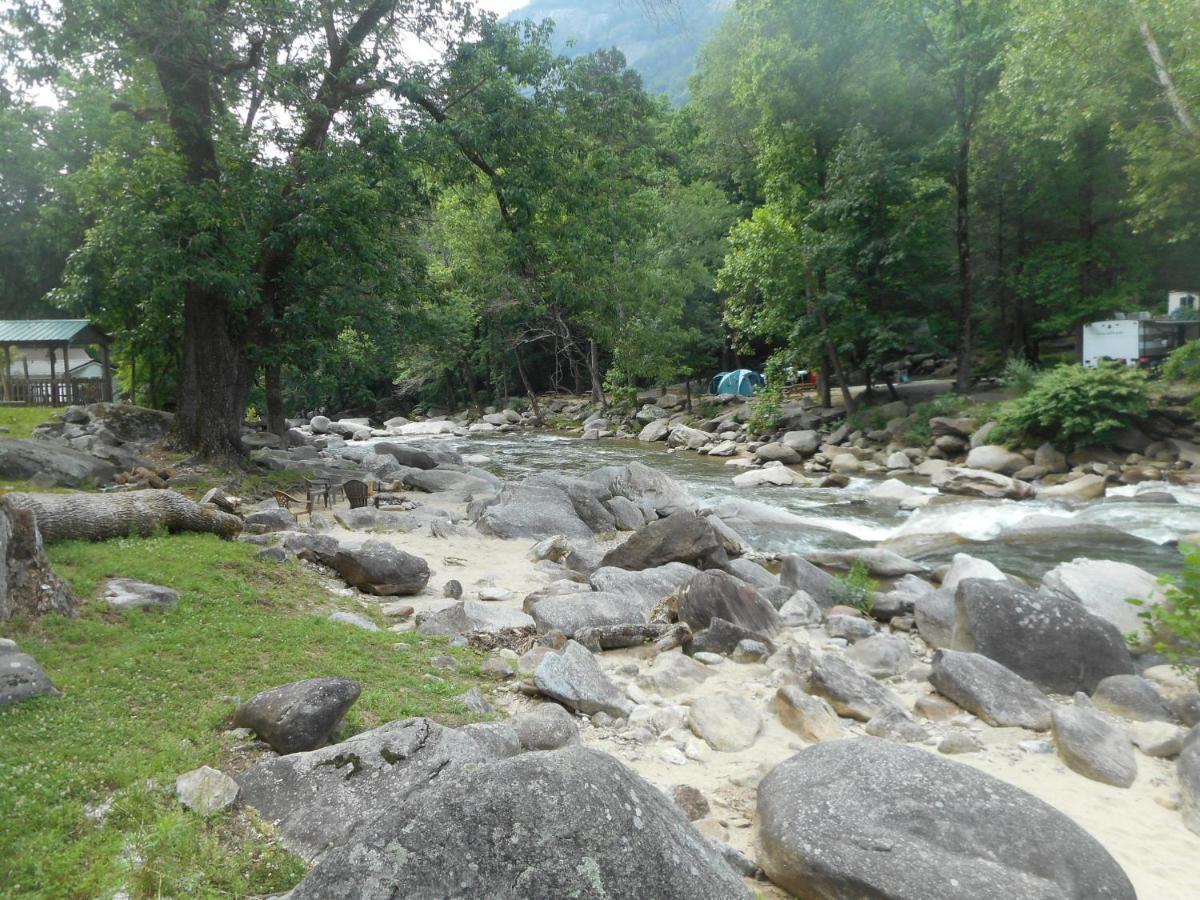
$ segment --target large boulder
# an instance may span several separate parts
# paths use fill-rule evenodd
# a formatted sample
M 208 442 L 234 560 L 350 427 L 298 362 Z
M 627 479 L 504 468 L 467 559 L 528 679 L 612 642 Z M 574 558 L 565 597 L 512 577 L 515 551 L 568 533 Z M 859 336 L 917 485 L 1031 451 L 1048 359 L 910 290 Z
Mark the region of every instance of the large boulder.
M 403 467 L 427 470 L 436 468 L 438 462 L 431 454 L 414 447 L 388 442 L 374 443 L 374 451 L 378 454 L 391 456 Z
M 792 555 L 783 557 L 779 578 L 781 585 L 794 592 L 803 590 L 821 609 L 829 609 L 839 603 L 839 586 L 837 581 L 829 574 L 801 557 Z
M 333 897 L 385 900 L 401 897 L 484 897 L 501 899 L 565 897 L 633 897 L 669 900 L 741 900 L 752 896 L 715 846 L 697 832 L 674 802 L 605 753 L 588 748 L 570 747 L 557 751 L 524 754 L 486 764 L 468 764 L 439 776 L 356 834 L 347 845 L 331 851 L 292 893 L 293 900 L 323 900 Z
M 342 846 L 359 827 L 378 820 L 395 809 L 410 793 L 426 789 L 450 764 L 490 759 L 489 750 L 466 734 L 443 727 L 427 719 L 418 718 L 390 723 L 319 750 L 268 758 L 237 777 L 242 802 L 275 824 L 285 846 L 311 861 L 331 847 Z
M 724 752 L 734 752 L 746 749 L 753 745 L 763 727 L 762 718 L 752 704 L 746 703 L 742 695 L 724 692 L 701 696 L 690 705 L 688 713 L 688 725 L 694 734 L 704 740 L 714 750 Z
M 930 682 L 938 692 L 994 727 L 1014 726 L 1043 731 L 1050 728 L 1052 705 L 1038 687 L 995 661 L 979 654 L 939 649 L 933 656 Z
M 943 577 L 941 584 L 942 589 L 951 592 L 956 590 L 960 582 L 969 578 L 979 578 L 987 580 L 1006 581 L 1007 577 L 1002 571 L 989 561 L 971 556 L 965 553 L 958 553 L 953 556 L 950 567 Z
M 1135 675 L 1114 675 L 1101 680 L 1095 688 L 1092 699 L 1095 706 L 1108 713 L 1136 721 L 1170 721 L 1174 718 L 1168 706 L 1153 684 L 1145 678 Z
M 1038 492 L 1039 499 L 1054 499 L 1081 502 L 1100 499 L 1105 496 L 1107 489 L 1107 480 L 1102 476 L 1094 474 L 1085 474 L 1064 483 L 1041 488 Z
M 631 707 L 618 688 L 605 676 L 591 652 L 573 640 L 560 651 L 545 654 L 534 673 L 533 680 L 538 690 L 574 710 L 587 714 L 602 712 L 618 717 L 627 716 Z
M 679 597 L 678 617 L 696 632 L 708 628 L 714 618 L 719 618 L 766 638 L 774 637 L 782 627 L 779 614 L 771 603 L 763 598 L 753 587 L 725 572 L 715 571 L 699 573 L 681 589 Z
M 1200 836 L 1200 729 L 1198 725 L 1184 742 L 1184 747 L 1177 763 L 1177 771 L 1181 795 L 1181 810 L 1185 826 Z
M 431 493 L 442 492 L 454 492 L 463 494 L 490 493 L 495 491 L 496 485 L 487 479 L 467 473 L 440 469 L 417 470 L 408 472 L 401 478 L 404 484 L 422 491 Z
M 111 481 L 117 469 L 109 462 L 53 441 L 44 440 L 0 439 L 0 478 L 11 480 L 28 480 L 40 485 L 78 487 L 86 482 L 101 484 Z
M 665 565 L 634 571 L 613 567 L 598 568 L 590 575 L 590 583 L 599 592 L 616 593 L 636 597 L 650 609 L 691 580 L 700 570 L 684 563 L 672 562 Z
M 35 510 L 20 507 L 11 496 L 0 498 L 0 623 L 17 616 L 34 619 L 51 612 L 70 617 L 77 615 L 78 599 L 67 584 L 55 574 L 46 555 L 42 535 Z
M 999 499 L 1024 500 L 1033 498 L 1036 494 L 1036 488 L 1032 485 L 1001 474 L 980 469 L 951 466 L 934 473 L 930 483 L 944 493 Z
M 563 707 L 555 703 L 544 703 L 529 712 L 515 716 L 510 722 L 517 735 L 521 748 L 527 750 L 554 750 L 572 744 L 579 744 L 579 729 L 574 716 Z
M 838 715 L 866 722 L 880 714 L 895 709 L 904 710 L 899 697 L 875 679 L 834 654 L 826 654 L 813 668 L 810 674 L 810 692 L 827 700 Z
M 1121 632 L 1109 622 L 1088 612 L 1081 604 L 1052 595 L 1036 593 L 1012 583 L 968 578 L 960 583 L 955 595 L 955 622 L 952 649 L 978 653 L 991 658 L 1044 689 L 1069 694 L 1082 690 L 1090 693 L 1100 680 L 1110 675 L 1133 673 L 1133 663 Z
M 496 603 L 467 600 L 452 603 L 426 611 L 417 617 L 418 632 L 427 635 L 463 635 L 475 632 L 494 634 L 513 629 L 533 629 L 535 622 L 533 618 L 520 610 Z
M 760 864 L 774 883 L 796 896 L 824 900 L 914 900 L 1013 900 L 1018 897 L 1054 900 L 1137 900 L 1127 876 L 1100 843 L 1066 816 L 1030 794 L 978 770 L 911 746 L 870 738 L 817 743 L 776 766 L 759 784 L 757 806 Z
M 0 638 L 0 707 L 40 696 L 57 696 L 59 693 L 44 670 L 30 655 L 20 652 L 13 641 Z
M 786 685 L 778 689 L 773 702 L 773 706 L 782 724 L 808 742 L 815 742 L 838 739 L 844 736 L 840 720 L 828 702 L 821 698 L 806 693 L 798 686 Z
M 690 450 L 698 450 L 712 441 L 712 435 L 698 429 L 680 424 L 673 427 L 668 438 L 668 444 L 673 447 L 683 447 Z
M 580 629 L 608 626 L 647 623 L 652 605 L 638 597 L 620 593 L 582 592 L 544 598 L 536 603 L 531 610 L 532 619 L 540 632 L 560 631 L 568 637 L 573 637 Z
M 671 427 L 668 419 L 664 418 L 660 418 L 649 422 L 643 427 L 638 436 L 639 441 L 652 443 L 667 440 L 671 431 Z
M 323 745 L 360 695 L 361 686 L 358 682 L 342 678 L 325 677 L 294 682 L 259 693 L 238 707 L 233 718 L 234 727 L 249 728 L 281 755 L 312 750 Z
M 504 538 L 524 538 L 539 540 L 559 535 L 569 539 L 593 539 L 594 531 L 581 517 L 571 499 L 560 485 L 532 476 L 517 484 L 507 484 L 501 489 L 495 502 L 485 507 L 478 516 L 477 526 L 482 533 Z
M 347 582 L 365 593 L 383 596 L 392 595 L 412 595 L 420 592 L 428 583 L 430 572 L 427 562 L 421 558 L 405 552 L 384 541 L 370 539 L 357 548 L 340 547 L 333 559 L 333 566 Z
M 1056 707 L 1053 711 L 1052 721 L 1054 741 L 1059 755 L 1069 768 L 1088 778 L 1118 787 L 1127 788 L 1136 780 L 1137 766 L 1132 744 L 1125 732 L 1096 710 L 1077 705 Z
M 635 571 L 661 566 L 673 562 L 682 562 L 702 568 L 723 568 L 729 561 L 721 538 L 706 517 L 699 517 L 689 512 L 679 512 L 648 524 L 632 534 L 624 543 L 606 553 L 601 562 L 602 567 L 612 566 Z
M 1043 576 L 1042 585 L 1059 595 L 1082 604 L 1086 609 L 1112 623 L 1122 634 L 1141 633 L 1145 628 L 1145 623 L 1138 614 L 1165 601 L 1165 592 L 1155 576 L 1134 565 L 1115 561 L 1077 558 L 1058 565 Z M 1128 603 L 1132 598 L 1143 601 L 1142 607 Z
M 125 578 L 111 578 L 106 581 L 103 588 L 104 599 L 109 608 L 119 612 L 128 612 L 135 609 L 166 609 L 178 604 L 180 597 L 178 592 L 170 588 Z
M 966 467 L 994 472 L 1010 476 L 1029 465 L 1029 461 L 1021 454 L 999 445 L 982 445 L 971 449 L 965 461 Z
M 798 451 L 786 443 L 778 442 L 770 442 L 759 447 L 754 454 L 757 459 L 765 462 L 774 461 L 789 465 L 796 465 L 803 462 L 803 457 Z

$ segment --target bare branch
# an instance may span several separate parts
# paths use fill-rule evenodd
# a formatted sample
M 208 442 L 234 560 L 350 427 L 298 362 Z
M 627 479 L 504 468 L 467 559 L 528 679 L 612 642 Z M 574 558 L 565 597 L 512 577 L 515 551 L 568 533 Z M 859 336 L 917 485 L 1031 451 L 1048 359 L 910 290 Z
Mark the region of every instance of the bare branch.
M 112 101 L 109 108 L 114 112 L 125 112 L 131 114 L 135 120 L 141 122 L 166 120 L 166 110 L 162 107 L 135 107 L 127 101 Z

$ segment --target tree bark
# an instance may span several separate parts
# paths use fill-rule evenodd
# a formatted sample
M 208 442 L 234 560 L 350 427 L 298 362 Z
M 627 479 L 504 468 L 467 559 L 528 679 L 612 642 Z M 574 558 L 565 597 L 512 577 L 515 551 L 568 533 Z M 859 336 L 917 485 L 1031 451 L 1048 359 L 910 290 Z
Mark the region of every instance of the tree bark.
M 270 432 L 279 436 L 283 442 L 283 446 L 287 448 L 287 428 L 283 398 L 282 373 L 282 365 L 275 363 L 264 366 L 264 377 L 267 412 L 267 427 Z
M 15 504 L 6 496 L 0 503 L 0 621 L 6 621 L 14 617 L 33 618 L 52 612 L 67 616 L 76 616 L 79 602 L 67 584 L 54 573 L 45 555 L 41 536 L 34 513 Z
M 1147 22 L 1143 21 L 1138 26 L 1154 68 L 1156 77 L 1163 91 L 1165 99 L 1183 130 L 1192 138 L 1200 138 L 1200 125 L 1180 94 L 1169 71 L 1154 34 Z
M 599 371 L 599 362 L 598 347 L 594 339 L 589 339 L 589 365 L 591 381 L 592 401 L 600 404 L 602 409 L 607 410 L 607 404 L 605 395 L 603 391 Z
M 517 370 L 523 386 L 530 401 L 532 410 L 537 420 L 541 421 L 542 417 L 539 402 L 526 373 L 523 363 L 519 347 L 514 349 Z
M 3 502 L 9 510 L 22 510 L 32 514 L 44 540 L 106 540 L 136 534 L 146 537 L 163 528 L 171 532 L 188 531 L 217 534 L 228 539 L 242 530 L 242 519 L 209 506 L 198 504 L 179 493 L 168 490 L 142 490 L 108 494 L 49 494 L 15 493 L 6 495 Z

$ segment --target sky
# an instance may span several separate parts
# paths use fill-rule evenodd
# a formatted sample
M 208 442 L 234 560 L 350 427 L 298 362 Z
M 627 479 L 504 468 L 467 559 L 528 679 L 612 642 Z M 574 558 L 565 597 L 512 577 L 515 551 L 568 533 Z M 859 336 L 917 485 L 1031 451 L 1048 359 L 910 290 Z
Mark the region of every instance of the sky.
M 478 5 L 479 7 L 496 13 L 502 16 L 510 12 L 528 5 L 529 0 L 479 0 Z

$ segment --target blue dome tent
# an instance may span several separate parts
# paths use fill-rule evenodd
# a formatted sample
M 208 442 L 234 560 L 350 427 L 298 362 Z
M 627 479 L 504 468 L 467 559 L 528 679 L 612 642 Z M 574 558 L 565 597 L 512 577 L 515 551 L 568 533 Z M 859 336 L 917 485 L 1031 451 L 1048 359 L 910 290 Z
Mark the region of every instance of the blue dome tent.
M 711 380 L 709 394 L 732 394 L 744 396 L 751 396 L 757 388 L 765 387 L 765 380 L 762 375 L 754 371 L 746 369 L 739 369 L 734 371 L 720 373 Z

